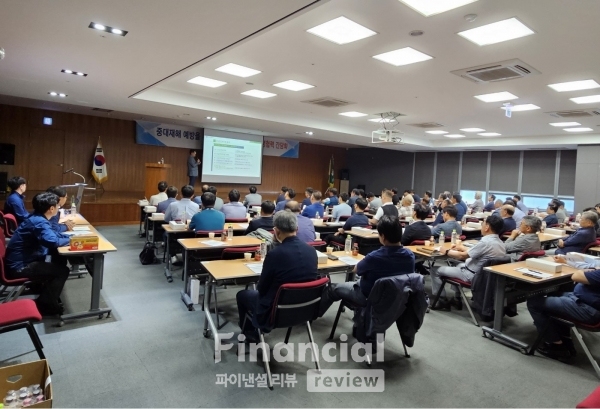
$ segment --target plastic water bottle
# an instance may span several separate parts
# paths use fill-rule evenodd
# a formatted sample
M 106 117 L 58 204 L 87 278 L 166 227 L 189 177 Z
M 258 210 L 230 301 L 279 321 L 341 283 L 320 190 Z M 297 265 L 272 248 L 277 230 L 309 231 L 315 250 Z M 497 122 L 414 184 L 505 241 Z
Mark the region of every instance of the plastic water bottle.
M 233 239 L 233 228 L 231 224 L 229 224 L 227 232 L 227 235 L 228 241 L 232 241 Z
M 458 235 L 457 234 L 456 229 L 453 229 L 451 237 L 451 243 L 452 245 L 456 244 L 456 240 L 458 239 Z
M 317 211 L 315 215 L 315 219 L 320 219 L 321 218 L 319 212 Z
M 262 261 L 264 262 L 265 259 L 267 254 L 267 244 L 265 240 L 263 238 L 260 247 L 260 252 Z
M 581 218 L 581 213 L 578 213 L 576 216 L 575 220 L 578 224 L 580 222 Z
M 542 221 L 542 232 L 544 232 L 547 226 L 547 223 L 544 221 Z
M 351 254 L 352 248 L 352 240 L 351 235 L 347 235 L 347 237 L 345 241 L 345 246 L 344 250 L 346 254 Z
M 435 240 L 433 234 L 430 238 L 430 246 L 433 247 L 435 243 Z
M 439 237 L 439 241 L 437 242 L 441 245 L 443 245 L 445 242 L 445 236 L 443 231 L 441 231 Z
M 77 213 L 77 208 L 75 202 L 72 202 L 71 207 L 71 215 L 76 215 Z
M 161 164 L 164 164 L 164 158 L 161 158 Z

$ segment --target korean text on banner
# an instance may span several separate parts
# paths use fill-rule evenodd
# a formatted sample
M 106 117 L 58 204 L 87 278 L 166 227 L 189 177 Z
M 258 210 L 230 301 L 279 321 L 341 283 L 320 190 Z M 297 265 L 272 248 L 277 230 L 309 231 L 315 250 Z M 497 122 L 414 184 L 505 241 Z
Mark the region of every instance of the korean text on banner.
M 263 155 L 270 156 L 274 156 L 292 158 L 299 158 L 299 149 L 300 145 L 298 141 L 290 140 L 279 139 L 264 137 L 263 140 Z
M 149 145 L 186 148 L 193 149 L 202 149 L 204 132 L 202 128 L 191 127 L 169 124 L 164 124 L 138 120 L 136 123 L 136 143 Z

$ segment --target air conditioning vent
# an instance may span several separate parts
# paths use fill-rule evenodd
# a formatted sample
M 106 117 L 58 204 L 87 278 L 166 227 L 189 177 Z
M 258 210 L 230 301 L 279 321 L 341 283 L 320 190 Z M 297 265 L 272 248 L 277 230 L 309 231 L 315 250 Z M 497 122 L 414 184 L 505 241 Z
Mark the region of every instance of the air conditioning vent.
M 113 110 L 108 109 L 96 108 L 92 108 L 92 110 L 100 112 L 107 113 L 113 112 Z
M 316 99 L 304 101 L 301 102 L 322 106 L 325 107 L 339 107 L 346 106 L 351 104 L 355 104 L 353 102 L 345 101 L 337 98 L 329 97 L 324 97 Z
M 525 63 L 517 59 L 513 59 L 500 62 L 452 71 L 450 72 L 452 73 L 476 83 L 485 83 L 502 81 L 520 78 L 531 75 L 541 74 L 539 71 Z
M 562 111 L 548 112 L 548 114 L 556 118 L 579 118 L 595 116 L 600 116 L 600 110 L 595 108 L 591 108 L 584 110 L 570 110 Z
M 409 124 L 407 125 L 420 128 L 424 128 L 426 129 L 443 127 L 445 125 L 434 122 L 425 122 L 427 123 L 413 124 Z

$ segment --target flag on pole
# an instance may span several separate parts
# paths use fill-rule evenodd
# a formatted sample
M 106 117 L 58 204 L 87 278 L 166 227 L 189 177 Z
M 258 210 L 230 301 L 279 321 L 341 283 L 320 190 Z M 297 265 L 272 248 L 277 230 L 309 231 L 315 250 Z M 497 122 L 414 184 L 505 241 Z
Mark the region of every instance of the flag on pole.
M 101 184 L 107 181 L 108 178 L 107 173 L 107 169 L 106 162 L 102 146 L 99 137 L 93 161 L 92 175 L 97 183 Z
M 333 156 L 331 156 L 329 166 L 328 178 L 329 188 L 333 188 L 334 186 L 335 175 L 334 174 L 334 160 Z

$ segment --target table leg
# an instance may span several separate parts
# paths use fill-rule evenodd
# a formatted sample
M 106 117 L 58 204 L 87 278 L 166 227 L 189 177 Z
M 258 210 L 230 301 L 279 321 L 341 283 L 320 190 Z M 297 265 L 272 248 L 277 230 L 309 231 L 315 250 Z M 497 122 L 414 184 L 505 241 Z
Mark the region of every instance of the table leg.
M 91 296 L 90 309 L 87 311 L 76 313 L 67 314 L 61 316 L 61 325 L 67 320 L 97 316 L 102 319 L 105 313 L 107 318 L 110 316 L 111 310 L 110 308 L 100 308 L 100 294 L 103 281 L 104 253 L 95 253 L 93 256 L 93 270 L 92 281 Z
M 520 341 L 506 335 L 502 333 L 502 321 L 504 313 L 504 305 L 506 281 L 506 277 L 496 273 L 496 287 L 494 303 L 494 321 L 493 328 L 486 327 L 482 327 L 483 335 L 485 337 L 493 340 L 497 338 L 501 342 L 507 345 L 520 350 L 524 354 L 528 354 L 528 345 Z
M 184 248 L 183 251 L 184 263 L 182 276 L 184 283 L 184 287 L 181 291 L 181 299 L 187 307 L 189 311 L 194 311 L 193 303 L 189 295 L 190 289 L 189 287 L 190 281 L 187 273 L 188 269 L 189 259 L 189 251 Z
M 210 295 L 212 290 L 213 292 L 213 287 L 216 283 L 212 276 L 209 276 L 206 283 L 206 294 L 204 298 L 204 307 L 205 321 L 203 334 L 205 338 L 209 338 L 212 332 L 215 348 L 215 362 L 219 362 L 221 359 L 221 351 L 216 347 L 220 345 L 220 340 L 217 328 L 212 318 L 210 311 Z
M 166 261 L 165 272 L 164 274 L 168 281 L 172 282 L 171 266 L 170 245 L 170 238 L 168 233 L 166 233 L 166 244 L 165 242 L 166 248 Z

